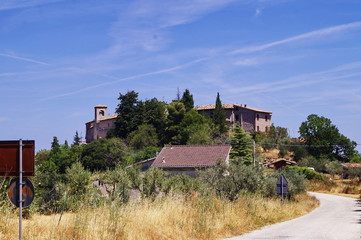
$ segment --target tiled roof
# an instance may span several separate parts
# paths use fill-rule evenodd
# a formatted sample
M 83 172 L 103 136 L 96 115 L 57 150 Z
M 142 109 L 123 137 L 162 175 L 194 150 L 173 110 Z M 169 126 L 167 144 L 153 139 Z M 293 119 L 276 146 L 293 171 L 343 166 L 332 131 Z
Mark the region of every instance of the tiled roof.
M 247 107 L 243 105 L 237 104 L 222 104 L 223 108 L 225 109 L 229 109 L 240 108 L 247 109 L 252 111 L 265 113 L 272 114 L 272 112 L 262 110 L 253 108 Z M 200 105 L 198 108 L 197 106 L 197 110 L 210 110 L 215 109 L 215 104 L 210 104 L 206 105 Z
M 353 167 L 351 168 L 356 167 L 361 167 L 361 163 L 342 163 L 342 165 L 348 168 L 349 167 Z
M 117 113 L 112 115 L 104 117 L 103 116 L 100 120 L 99 118 L 99 121 L 102 121 L 114 119 L 119 115 Z M 96 121 L 94 120 L 87 122 L 86 124 Z
M 218 161 L 225 162 L 228 158 L 231 147 L 230 145 L 171 145 L 164 147 L 153 163 L 151 167 L 203 167 L 216 166 L 218 163 Z
M 107 108 L 107 106 L 105 105 L 100 105 L 102 104 L 95 106 L 95 108 Z

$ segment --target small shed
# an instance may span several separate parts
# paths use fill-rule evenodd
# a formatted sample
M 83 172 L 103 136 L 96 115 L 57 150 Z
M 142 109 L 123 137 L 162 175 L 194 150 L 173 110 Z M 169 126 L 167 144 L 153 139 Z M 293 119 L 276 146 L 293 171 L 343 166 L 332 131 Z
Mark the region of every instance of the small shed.
M 296 165 L 296 162 L 286 158 L 276 158 L 278 159 L 273 159 L 266 163 L 267 166 L 274 169 L 276 172 L 279 169 L 285 170 L 286 166 L 291 166 Z
M 193 177 L 197 176 L 197 170 L 213 167 L 219 166 L 221 164 L 229 164 L 229 154 L 231 149 L 231 145 L 170 145 L 164 147 L 154 161 L 151 166 L 153 168 L 160 168 L 167 171 L 171 174 L 186 174 Z

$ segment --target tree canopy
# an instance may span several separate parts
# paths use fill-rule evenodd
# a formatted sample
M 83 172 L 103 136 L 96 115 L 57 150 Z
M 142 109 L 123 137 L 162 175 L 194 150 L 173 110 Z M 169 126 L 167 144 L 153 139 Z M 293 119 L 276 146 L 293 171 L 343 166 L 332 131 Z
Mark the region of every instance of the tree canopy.
M 312 114 L 307 117 L 307 121 L 303 122 L 302 123 L 299 129 L 300 136 L 306 140 L 306 145 L 308 146 L 308 150 L 311 155 L 317 158 L 322 157 L 334 158 L 340 161 L 347 162 L 357 153 L 355 149 L 357 144 L 349 139 L 345 136 L 341 134 L 336 126 L 332 123 L 330 119 L 321 116 L 321 117 L 315 114 Z

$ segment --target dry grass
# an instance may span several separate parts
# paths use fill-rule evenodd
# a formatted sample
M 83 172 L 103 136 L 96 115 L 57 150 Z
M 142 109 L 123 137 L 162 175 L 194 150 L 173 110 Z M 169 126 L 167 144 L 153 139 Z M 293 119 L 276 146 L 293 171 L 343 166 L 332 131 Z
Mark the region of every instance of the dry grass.
M 268 199 L 252 196 L 243 196 L 234 202 L 225 201 L 217 198 L 203 198 L 196 195 L 188 198 L 180 196 L 169 197 L 153 201 L 146 200 L 121 206 L 105 206 L 93 209 L 89 208 L 84 209 L 78 213 L 68 213 L 63 216 L 62 220 L 58 226 L 59 215 L 46 216 L 42 215 L 35 215 L 30 219 L 24 221 L 24 239 L 28 240 L 33 239 L 39 240 L 54 239 L 104 240 L 113 239 L 144 240 L 187 239 L 219 239 L 245 233 L 266 225 L 294 218 L 310 211 L 318 206 L 318 201 L 311 197 L 306 195 L 297 196 L 296 200 L 281 205 L 279 199 Z M 7 214 L 0 218 L 0 239 L 15 239 L 17 235 L 18 222 L 16 216 Z
M 327 184 L 323 182 L 319 181 L 311 181 L 309 184 L 309 190 L 324 193 L 333 194 L 337 195 L 350 197 L 355 198 L 360 198 L 361 196 L 361 183 L 356 179 L 351 180 L 349 179 L 341 179 L 337 178 L 332 184 Z

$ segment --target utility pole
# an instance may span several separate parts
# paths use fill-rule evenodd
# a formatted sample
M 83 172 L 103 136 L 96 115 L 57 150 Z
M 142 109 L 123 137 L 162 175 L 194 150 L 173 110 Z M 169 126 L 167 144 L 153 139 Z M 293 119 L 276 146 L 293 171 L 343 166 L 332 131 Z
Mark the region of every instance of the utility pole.
M 256 153 L 256 144 L 254 140 L 253 141 L 253 158 L 254 168 L 256 165 L 256 155 L 255 157 Z

